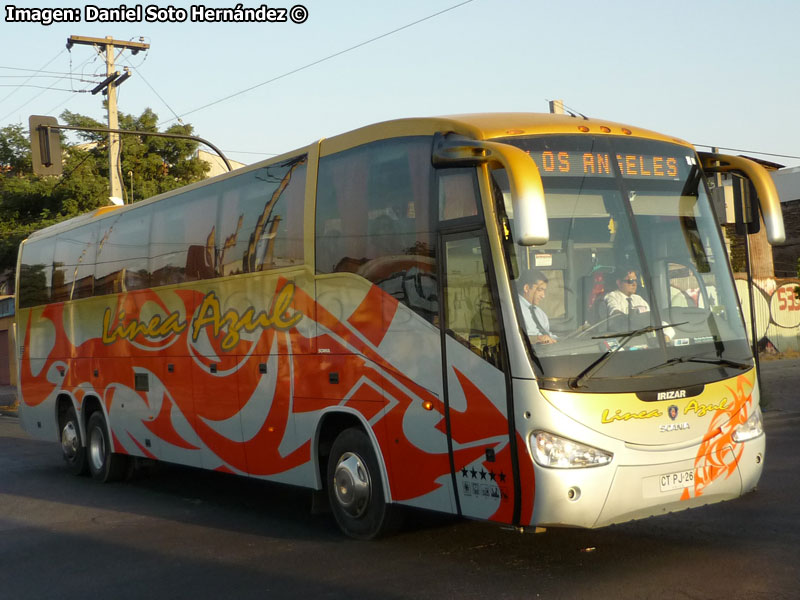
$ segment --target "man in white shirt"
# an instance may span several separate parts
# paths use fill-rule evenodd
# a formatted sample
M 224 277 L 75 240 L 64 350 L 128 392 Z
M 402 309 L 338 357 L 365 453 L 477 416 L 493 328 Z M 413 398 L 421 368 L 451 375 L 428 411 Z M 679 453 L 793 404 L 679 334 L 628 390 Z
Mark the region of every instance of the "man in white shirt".
M 533 342 L 539 344 L 549 344 L 556 343 L 556 336 L 550 331 L 549 319 L 543 310 L 538 306 L 545 296 L 548 282 L 547 277 L 538 270 L 522 271 L 518 281 L 521 311 L 526 333 L 530 336 Z
M 651 310 L 647 301 L 636 293 L 638 282 L 638 272 L 634 269 L 625 269 L 616 281 L 617 289 L 610 292 L 604 298 L 608 316 L 611 317 L 617 315 L 632 315 L 636 313 L 646 313 Z
M 642 321 L 633 318 L 635 314 L 650 313 L 650 307 L 647 301 L 636 293 L 639 280 L 638 272 L 634 269 L 626 268 L 621 271 L 622 275 L 616 281 L 617 289 L 606 294 L 604 301 L 608 317 L 613 317 L 617 315 L 628 315 L 628 328 L 642 327 Z M 668 342 L 674 337 L 674 330 L 670 327 L 665 327 L 664 333 Z

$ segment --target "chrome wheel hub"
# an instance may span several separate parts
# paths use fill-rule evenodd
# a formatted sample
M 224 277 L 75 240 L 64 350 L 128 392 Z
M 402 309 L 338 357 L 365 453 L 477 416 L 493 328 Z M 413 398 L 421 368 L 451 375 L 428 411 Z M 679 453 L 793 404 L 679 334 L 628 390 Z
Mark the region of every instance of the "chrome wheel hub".
M 61 437 L 62 452 L 67 459 L 71 460 L 76 456 L 80 449 L 80 438 L 74 421 L 68 421 L 62 430 Z
M 351 517 L 357 518 L 363 515 L 368 507 L 371 491 L 371 484 L 369 472 L 361 458 L 356 454 L 348 452 L 342 455 L 336 466 L 333 479 L 335 497 L 340 507 Z
M 105 442 L 103 434 L 99 429 L 95 427 L 91 431 L 89 435 L 89 455 L 93 469 L 100 472 L 103 468 L 105 461 L 106 454 L 105 449 Z

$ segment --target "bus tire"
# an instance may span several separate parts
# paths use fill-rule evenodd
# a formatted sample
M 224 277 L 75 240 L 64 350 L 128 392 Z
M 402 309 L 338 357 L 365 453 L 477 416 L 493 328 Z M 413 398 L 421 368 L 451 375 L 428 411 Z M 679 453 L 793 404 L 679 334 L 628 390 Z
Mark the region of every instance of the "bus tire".
M 350 428 L 341 432 L 336 438 L 332 446 L 327 469 L 327 487 L 330 506 L 339 527 L 347 535 L 355 539 L 366 540 L 374 539 L 389 532 L 396 526 L 396 512 L 385 501 L 382 481 L 377 459 L 369 439 L 363 431 L 357 428 Z
M 88 473 L 87 455 L 85 447 L 81 438 L 79 423 L 74 407 L 70 406 L 67 410 L 64 419 L 61 430 L 61 441 L 62 455 L 69 468 L 70 472 L 76 475 L 84 475 Z
M 101 411 L 95 411 L 90 416 L 87 427 L 87 444 L 86 451 L 89 470 L 94 479 L 101 482 L 117 481 L 123 478 L 127 471 L 127 456 L 122 455 L 111 452 L 111 442 L 106 421 Z

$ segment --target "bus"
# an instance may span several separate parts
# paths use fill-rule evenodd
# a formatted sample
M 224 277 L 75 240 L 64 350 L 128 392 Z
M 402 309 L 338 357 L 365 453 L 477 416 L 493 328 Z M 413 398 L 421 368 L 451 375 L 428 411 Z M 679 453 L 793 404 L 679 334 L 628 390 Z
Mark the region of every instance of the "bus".
M 221 176 L 130 205 L 98 209 L 33 234 L 21 244 L 16 291 L 20 418 L 25 431 L 45 440 L 59 441 L 68 469 L 103 482 L 120 479 L 141 459 L 164 461 L 310 488 L 316 500 L 325 499 L 345 535 L 373 539 L 397 525 L 398 508 L 413 507 L 495 522 L 522 530 L 560 526 L 593 528 L 731 499 L 755 489 L 763 467 L 765 443 L 754 364 L 706 174 L 736 172 L 752 183 L 769 240 L 779 244 L 785 236 L 777 193 L 762 166 L 740 157 L 701 153 L 682 140 L 626 125 L 568 116 L 519 113 L 402 119 L 363 127 Z M 525 285 L 536 274 L 536 308 L 547 316 L 548 343 L 530 333 Z M 609 311 L 610 297 L 624 282 L 638 297 L 636 311 Z

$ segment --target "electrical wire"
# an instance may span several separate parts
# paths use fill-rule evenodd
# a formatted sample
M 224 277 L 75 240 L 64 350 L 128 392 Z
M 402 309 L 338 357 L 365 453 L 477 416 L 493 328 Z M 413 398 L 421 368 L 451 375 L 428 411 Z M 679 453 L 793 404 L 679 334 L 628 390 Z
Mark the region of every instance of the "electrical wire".
M 228 150 L 224 150 L 225 153 L 244 154 L 256 155 L 271 156 L 278 156 L 280 153 L 272 153 L 262 152 L 248 151 Z
M 151 90 L 172 113 L 176 118 L 171 120 L 177 120 L 180 125 L 186 125 L 181 118 L 176 112 L 156 90 L 138 69 L 128 61 L 126 56 L 125 63 L 129 65 L 137 74 Z
M 31 97 L 21 105 L 0 118 L 0 122 L 4 121 L 7 118 L 23 108 L 42 95 L 44 92 L 40 92 Z M 58 89 L 58 91 L 69 91 L 75 93 L 82 93 L 90 91 L 88 90 L 75 90 L 74 88 L 68 90 Z M 63 50 L 41 68 L 42 69 L 61 56 L 65 50 Z M 80 64 L 78 68 L 81 68 L 96 57 L 90 57 Z M 43 90 L 53 89 L 58 82 L 58 80 Z M 71 79 L 74 72 L 71 67 L 69 76 Z M 16 90 L 9 94 L 6 98 L 10 97 Z M 71 52 L 70 54 L 70 68 L 71 66 Z M 65 79 L 68 77 L 66 76 L 61 79 Z M 30 86 L 34 88 L 39 86 Z M 59 104 L 65 103 L 64 101 Z M 90 76 L 95 77 L 95 75 Z
M 63 106 L 78 96 L 75 95 L 71 95 L 43 113 L 43 114 L 48 115 L 52 114 L 59 108 Z M 82 69 L 86 64 L 97 60 L 97 55 L 91 56 L 83 61 L 78 67 Z M 89 77 L 104 78 L 105 76 L 101 74 L 95 74 L 85 75 L 82 70 L 81 75 L 83 77 L 87 76 Z M 72 67 L 72 55 L 70 51 L 70 77 L 74 74 L 74 70 Z M 86 81 L 81 79 L 80 81 Z
M 181 114 L 179 118 L 186 116 L 236 97 L 251 91 L 307 69 L 382 39 L 453 10 L 461 7 L 474 1 L 475 0 L 464 0 L 464 1 L 417 20 L 337 52 L 262 82 L 224 97 Z M 161 125 L 177 119 L 173 118 L 159 124 Z
M 45 111 L 44 115 L 49 115 L 56 111 L 56 109 L 60 108 L 78 96 L 70 95 L 65 99 L 46 111 Z
M 46 71 L 42 69 L 39 70 L 26 68 L 14 67 L 4 66 L 0 66 L 0 69 L 13 70 L 19 71 L 34 72 L 34 76 L 39 73 L 54 75 L 60 75 L 67 76 L 71 75 L 71 72 L 51 71 Z M 19 77 L 25 77 L 23 75 Z
M 36 73 L 40 72 L 43 70 L 63 54 L 67 50 L 62 49 L 58 54 L 44 64 Z M 0 100 L 0 104 L 6 100 L 19 90 L 14 90 Z M 4 120 L 8 116 L 14 113 L 17 109 L 5 116 L 0 118 L 0 120 Z M 35 74 L 29 77 L 30 80 Z
M 65 79 L 71 76 L 71 74 L 64 74 L 62 75 L 33 75 L 27 78 L 29 79 L 36 77 L 48 78 L 60 80 Z M 0 79 L 21 79 L 27 77 L 24 75 L 0 75 Z M 96 81 L 84 80 L 78 80 L 87 83 L 97 83 Z M 100 77 L 98 75 L 93 77 Z
M 751 154 L 755 154 L 765 156 L 769 156 L 783 158 L 800 159 L 800 156 L 765 152 L 735 148 L 725 147 L 715 145 L 701 144 L 693 144 L 694 146 L 698 146 L 710 148 L 716 148 L 722 150 L 726 150 Z
M 769 156 L 783 158 L 800 159 L 800 156 L 765 152 L 726 147 L 704 144 L 693 144 L 694 146 L 698 146 L 710 148 L 717 148 L 722 150 L 726 150 L 751 154 L 755 154 L 763 156 Z M 588 119 L 585 115 L 571 107 L 568 106 L 561 101 L 561 104 L 564 109 L 568 111 L 571 116 L 579 116 L 584 119 Z M 546 98 L 546 101 L 550 102 L 552 101 Z
M 56 84 L 49 86 L 44 86 L 28 84 L 22 85 L 16 85 L 0 84 L 0 87 L 8 87 L 31 88 L 48 90 L 57 91 L 64 91 L 76 93 L 88 93 L 90 90 L 76 90 L 68 88 L 56 88 L 52 86 Z

